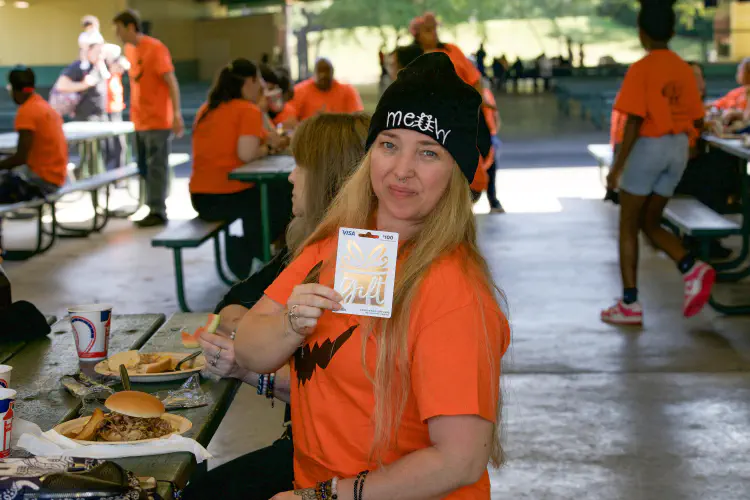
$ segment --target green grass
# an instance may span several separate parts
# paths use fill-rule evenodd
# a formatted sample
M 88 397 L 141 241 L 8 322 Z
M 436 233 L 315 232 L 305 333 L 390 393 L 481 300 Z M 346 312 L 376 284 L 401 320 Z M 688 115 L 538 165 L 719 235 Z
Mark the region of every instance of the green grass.
M 497 20 L 474 24 L 467 23 L 452 27 L 441 27 L 441 37 L 443 41 L 456 43 L 467 55 L 476 51 L 481 40 L 486 39 L 485 48 L 490 57 L 505 54 L 511 61 L 520 56 L 524 60 L 535 58 L 544 51 L 550 57 L 562 54 L 567 57 L 567 51 L 563 37 L 556 34 L 556 29 L 574 40 L 574 59 L 578 58 L 578 42 L 583 40 L 586 66 L 596 65 L 602 56 L 612 56 L 616 61 L 628 63 L 636 60 L 643 55 L 635 27 L 625 27 L 606 18 L 594 17 L 567 17 L 557 19 L 557 28 L 550 20 L 542 19 L 516 20 Z M 354 83 L 368 83 L 377 81 L 380 73 L 377 54 L 382 42 L 378 31 L 370 28 L 358 28 L 350 32 L 343 30 L 328 30 L 323 32 L 318 54 L 314 48 L 318 37 L 318 33 L 309 35 L 310 51 L 310 60 L 319 55 L 330 58 L 335 66 L 337 79 Z M 678 37 L 672 43 L 673 48 L 684 58 L 700 59 L 700 44 L 694 40 Z M 389 49 L 393 48 L 396 43 L 394 32 L 389 31 Z M 410 43 L 410 38 L 401 38 L 401 44 Z M 296 60 L 292 59 L 292 68 L 296 67 Z M 296 54 L 296 47 L 292 47 L 292 54 Z

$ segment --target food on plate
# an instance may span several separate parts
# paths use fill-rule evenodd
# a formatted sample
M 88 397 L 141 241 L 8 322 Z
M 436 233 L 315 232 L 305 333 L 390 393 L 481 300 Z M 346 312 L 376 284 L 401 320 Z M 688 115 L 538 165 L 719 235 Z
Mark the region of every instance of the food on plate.
M 125 365 L 129 373 L 141 374 L 146 373 L 161 373 L 173 370 L 175 364 L 170 356 L 157 353 L 143 354 L 136 351 L 128 351 L 115 354 L 108 359 L 107 364 L 110 371 L 115 373 L 119 373 L 119 366 Z
M 140 354 L 136 351 L 126 351 L 124 352 L 120 352 L 113 355 L 108 358 L 108 365 L 110 370 L 114 372 L 119 372 L 119 367 L 124 364 L 128 370 L 134 369 L 140 361 Z
M 65 434 L 68 438 L 84 441 L 137 441 L 164 437 L 176 431 L 169 422 L 162 418 L 165 412 L 164 406 L 160 400 L 154 396 L 146 393 L 135 391 L 124 391 L 113 394 L 105 401 L 105 405 L 112 413 L 105 414 L 98 408 L 80 432 Z
M 68 434 L 66 437 L 79 440 L 88 441 L 94 441 L 99 430 L 104 424 L 106 417 L 104 413 L 101 409 L 97 408 L 91 417 L 80 432 Z
M 199 347 L 198 339 L 205 331 L 212 334 L 216 332 L 220 322 L 220 316 L 216 314 L 209 314 L 206 324 L 196 329 L 192 334 L 184 330 L 181 331 L 181 337 L 183 345 L 187 348 L 193 349 Z
M 140 362 L 136 369 L 139 373 L 161 373 L 173 370 L 173 361 L 170 356 L 159 354 L 140 354 Z

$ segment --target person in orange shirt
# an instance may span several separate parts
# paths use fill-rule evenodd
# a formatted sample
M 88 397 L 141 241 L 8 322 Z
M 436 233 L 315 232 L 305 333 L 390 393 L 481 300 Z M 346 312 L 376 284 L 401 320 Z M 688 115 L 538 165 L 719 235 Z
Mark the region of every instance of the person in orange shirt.
M 488 265 L 477 247 L 475 220 L 471 209 L 469 184 L 474 177 L 479 157 L 477 149 L 477 121 L 482 96 L 459 78 L 448 56 L 440 52 L 421 55 L 383 93 L 370 124 L 365 158 L 339 193 L 320 225 L 297 252 L 296 256 L 240 322 L 233 346 L 239 367 L 267 375 L 290 363 L 292 420 L 294 431 L 294 480 L 297 490 L 277 494 L 273 499 L 326 498 L 384 500 L 402 496 L 407 490 L 412 498 L 491 499 L 487 462 L 499 465 L 504 458 L 497 432 L 501 415 L 499 410 L 500 360 L 510 341 L 510 333 Z M 342 296 L 333 288 L 339 230 L 346 227 L 395 232 L 400 236 L 391 316 L 389 320 L 333 313 L 341 309 Z M 208 359 L 222 358 L 220 348 L 204 351 Z
M 261 65 L 260 70 L 265 84 L 264 99 L 267 109 L 265 110 L 273 125 L 277 127 L 281 126 L 284 131 L 290 131 L 294 129 L 298 123 L 296 118 L 297 112 L 293 105 L 289 102 L 294 96 L 290 81 L 286 76 L 266 65 Z
M 230 269 L 238 276 L 248 276 L 253 257 L 262 256 L 262 241 L 257 236 L 260 232 L 260 194 L 253 184 L 232 180 L 227 177 L 232 170 L 268 154 L 267 133 L 263 124 L 263 114 L 255 102 L 261 94 L 263 82 L 257 66 L 247 59 L 236 59 L 221 70 L 209 92 L 208 101 L 201 106 L 196 115 L 192 138 L 193 156 L 193 166 L 189 187 L 193 206 L 201 218 L 210 221 L 242 219 L 243 238 L 233 238 L 227 242 L 227 253 Z M 292 214 L 290 205 L 284 214 L 274 206 L 273 233 L 279 234 Z
M 341 187 L 357 167 L 363 157 L 370 119 L 365 113 L 347 114 L 321 114 L 304 121 L 295 132 L 292 147 L 296 165 L 289 177 L 293 190 L 291 195 L 294 217 L 286 232 L 286 246 L 260 270 L 241 282 L 233 286 L 214 311 L 222 318 L 215 334 L 204 333 L 199 340 L 205 352 L 214 352 L 221 348 L 220 359 L 209 360 L 208 371 L 223 377 L 238 379 L 255 387 L 259 385 L 260 375 L 243 369 L 236 364 L 233 346 L 233 339 L 238 323 L 289 263 L 296 251 L 313 232 L 326 214 L 327 209 Z M 293 437 L 290 408 L 287 404 L 284 419 L 284 434 L 270 446 L 239 457 L 191 481 L 182 493 L 183 500 L 203 500 L 216 491 L 222 491 L 222 500 L 267 500 L 276 494 L 293 489 Z M 274 396 L 282 401 L 289 403 L 289 368 L 285 367 L 275 378 Z
M 725 95 L 709 104 L 709 107 L 716 108 L 722 111 L 722 118 L 725 124 L 729 124 L 734 121 L 743 118 L 747 108 L 747 95 L 750 88 L 750 58 L 745 58 L 739 64 L 737 69 L 736 78 L 739 87 L 729 92 Z
M 118 38 L 125 44 L 125 56 L 132 65 L 129 71 L 130 93 L 130 117 L 136 129 L 136 145 L 138 166 L 146 186 L 146 202 L 150 209 L 149 215 L 135 223 L 140 227 L 160 226 L 167 224 L 166 201 L 169 191 L 170 174 L 168 161 L 172 134 L 180 138 L 184 132 L 184 124 L 181 112 L 179 83 L 176 78 L 169 49 L 160 41 L 141 32 L 141 20 L 134 11 L 126 10 L 116 16 L 113 21 Z
M 474 65 L 465 55 L 459 47 L 453 44 L 440 42 L 437 31 L 438 23 L 434 13 L 428 12 L 412 20 L 409 27 L 410 32 L 414 38 L 414 43 L 420 46 L 424 52 L 440 51 L 445 53 L 449 56 L 455 67 L 456 71 L 463 81 L 472 86 L 481 94 L 483 94 L 483 86 L 480 72 Z M 483 105 L 491 108 L 495 108 L 493 104 L 484 99 L 483 95 Z
M 636 277 L 638 261 L 638 235 L 641 230 L 659 248 L 675 261 L 684 278 L 684 316 L 689 317 L 698 313 L 708 301 L 715 278 L 715 270 L 686 251 L 677 237 L 661 226 L 662 214 L 686 167 L 689 151 L 689 137 L 695 129 L 702 129 L 704 108 L 692 68 L 667 46 L 674 33 L 675 15 L 671 2 L 643 3 L 638 17 L 639 35 L 647 55 L 629 68 L 613 107 L 627 117 L 622 142 L 607 178 L 607 189 L 620 188 L 620 264 L 623 286 L 623 297 L 613 306 L 602 311 L 601 318 L 605 322 L 623 325 L 642 325 L 644 313 L 639 302 Z
M 351 85 L 342 83 L 334 79 L 334 68 L 329 60 L 322 58 L 316 62 L 313 77 L 296 85 L 294 89 L 294 97 L 290 104 L 296 111 L 298 121 L 304 120 L 319 113 L 351 113 L 363 111 L 363 105 L 358 91 Z
M 64 184 L 67 172 L 68 156 L 68 149 L 62 126 L 63 122 L 60 116 L 35 90 L 35 74 L 30 68 L 20 67 L 10 71 L 8 77 L 8 88 L 14 102 L 19 106 L 14 127 L 18 134 L 18 141 L 15 154 L 0 160 L 0 171 L 3 171 L 0 180 L 0 203 L 4 204 L 27 200 L 53 193 Z M 12 172 L 6 171 L 19 168 Z

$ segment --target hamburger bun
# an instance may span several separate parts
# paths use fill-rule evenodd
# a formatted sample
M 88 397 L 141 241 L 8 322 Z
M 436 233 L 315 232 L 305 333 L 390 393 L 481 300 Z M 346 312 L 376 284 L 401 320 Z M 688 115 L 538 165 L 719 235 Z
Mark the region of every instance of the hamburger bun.
M 142 354 L 140 357 L 140 363 L 137 370 L 142 373 L 161 373 L 172 370 L 172 358 L 169 356 L 154 354 Z
M 142 418 L 154 418 L 161 417 L 165 412 L 165 408 L 162 402 L 154 396 L 143 392 L 135 391 L 122 391 L 114 394 L 105 401 L 105 406 L 112 411 L 124 415 Z
M 140 361 L 140 354 L 136 351 L 127 351 L 123 352 L 117 353 L 108 358 L 108 366 L 110 370 L 115 373 L 119 373 L 120 365 L 125 365 L 127 370 L 129 371 L 136 368 Z

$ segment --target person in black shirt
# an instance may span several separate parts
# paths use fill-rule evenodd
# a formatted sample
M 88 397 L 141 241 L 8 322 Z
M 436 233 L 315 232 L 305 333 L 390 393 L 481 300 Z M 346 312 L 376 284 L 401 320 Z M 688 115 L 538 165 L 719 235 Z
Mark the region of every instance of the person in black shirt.
M 297 166 L 288 178 L 293 186 L 292 197 L 294 218 L 289 224 L 286 235 L 287 246 L 259 271 L 231 288 L 215 310 L 222 318 L 216 335 L 204 334 L 200 340 L 201 348 L 213 351 L 218 347 L 222 349 L 220 359 L 207 367 L 214 373 L 224 377 L 239 379 L 257 387 L 258 374 L 244 371 L 235 362 L 232 337 L 237 325 L 244 315 L 263 295 L 266 288 L 270 286 L 322 219 L 326 210 L 342 185 L 358 165 L 363 157 L 370 119 L 365 113 L 349 114 L 321 114 L 304 121 L 298 127 L 292 140 L 292 149 Z M 210 498 L 220 492 L 222 499 L 252 499 L 266 500 L 281 492 L 293 489 L 293 450 L 290 409 L 286 406 L 284 434 L 270 446 L 235 459 L 190 482 L 182 494 L 185 500 Z M 275 394 L 278 399 L 289 403 L 289 367 L 276 373 Z
M 110 76 L 104 64 L 102 50 L 104 45 L 102 36 L 97 33 L 89 37 L 90 43 L 82 51 L 87 57 L 83 60 L 77 60 L 64 69 L 53 87 L 61 93 L 77 94 L 79 99 L 73 114 L 73 120 L 80 121 L 109 122 L 107 111 L 108 83 Z M 82 159 L 81 163 L 85 164 L 88 155 L 92 153 L 85 143 L 79 145 Z M 100 141 L 100 150 L 105 150 L 106 141 Z M 105 158 L 105 164 L 109 164 L 110 158 Z

